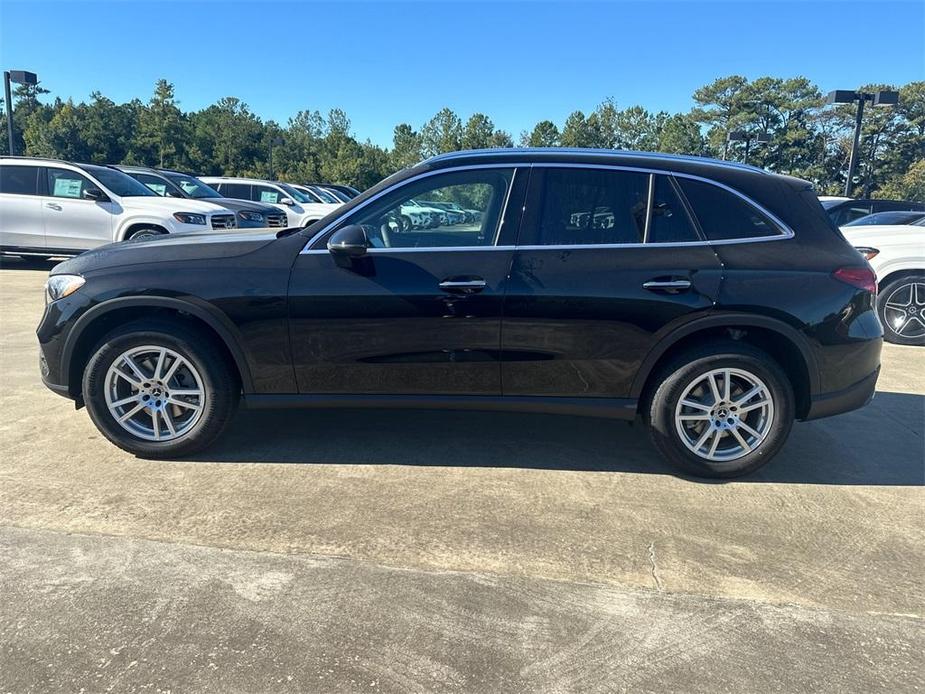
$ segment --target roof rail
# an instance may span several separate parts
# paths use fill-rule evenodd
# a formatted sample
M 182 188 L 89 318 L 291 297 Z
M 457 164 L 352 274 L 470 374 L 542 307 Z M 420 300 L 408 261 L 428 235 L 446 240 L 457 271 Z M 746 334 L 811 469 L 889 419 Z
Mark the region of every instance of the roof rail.
M 53 162 L 60 163 L 73 164 L 73 162 L 58 158 L 24 155 L 0 155 L 0 159 L 27 160 L 33 160 Z
M 764 169 L 746 164 L 706 157 L 665 153 L 593 148 L 564 148 L 560 147 L 538 148 L 515 148 L 500 148 L 465 150 L 439 154 L 424 160 L 428 163 L 450 160 L 457 158 L 480 156 L 496 156 L 502 154 L 508 154 L 512 156 L 522 155 L 559 154 L 571 154 L 589 156 L 629 156 L 643 158 L 711 164 L 763 173 L 767 173 Z

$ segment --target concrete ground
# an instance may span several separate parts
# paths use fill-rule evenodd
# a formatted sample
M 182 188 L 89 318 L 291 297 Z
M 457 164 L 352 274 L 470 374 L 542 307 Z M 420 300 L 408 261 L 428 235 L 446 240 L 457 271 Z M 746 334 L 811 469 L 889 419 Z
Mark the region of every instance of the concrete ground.
M 599 420 L 539 415 L 415 411 L 241 412 L 231 434 L 196 460 L 163 463 L 137 459 L 108 444 L 81 410 L 46 390 L 39 382 L 35 336 L 47 267 L 4 261 L 0 287 L 0 692 L 58 691 L 607 692 L 920 691 L 925 688 L 925 495 L 925 350 L 887 346 L 877 399 L 860 412 L 797 426 L 779 457 L 757 475 L 723 484 L 683 479 L 660 462 L 637 427 Z

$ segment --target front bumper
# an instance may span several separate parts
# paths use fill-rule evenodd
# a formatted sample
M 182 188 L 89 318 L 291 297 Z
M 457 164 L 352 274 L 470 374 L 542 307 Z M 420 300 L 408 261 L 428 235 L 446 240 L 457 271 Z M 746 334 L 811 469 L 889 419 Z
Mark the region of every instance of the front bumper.
M 851 386 L 835 392 L 820 394 L 812 397 L 809 410 L 804 420 L 813 420 L 840 414 L 861 408 L 870 402 L 874 398 L 876 384 L 880 373 L 879 366 L 875 371 Z

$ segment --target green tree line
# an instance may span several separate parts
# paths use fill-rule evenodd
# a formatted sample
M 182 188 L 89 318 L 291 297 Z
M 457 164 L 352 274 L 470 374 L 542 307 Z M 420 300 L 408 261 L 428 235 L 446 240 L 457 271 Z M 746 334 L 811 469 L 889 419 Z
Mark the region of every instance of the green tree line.
M 199 111 L 182 111 L 172 84 L 160 79 L 147 103 L 136 98 L 120 105 L 96 91 L 87 103 L 53 98 L 39 85 L 18 87 L 14 97 L 14 136 L 17 153 L 95 163 L 130 163 L 189 170 L 203 174 L 271 177 L 294 181 L 323 180 L 366 188 L 387 175 L 435 154 L 457 150 L 515 146 L 513 135 L 498 128 L 487 114 L 475 113 L 465 119 L 447 107 L 422 124 L 401 123 L 395 126 L 391 149 L 357 138 L 345 111 L 301 110 L 285 124 L 259 118 L 240 98 L 227 97 Z M 840 193 L 844 188 L 854 124 L 854 106 L 825 106 L 821 89 L 804 77 L 747 79 L 734 74 L 697 89 L 692 96 L 694 107 L 687 113 L 652 112 L 637 104 L 623 108 L 608 97 L 588 114 L 576 109 L 560 124 L 544 119 L 519 135 L 517 145 L 537 147 L 587 147 L 642 150 L 716 157 L 742 161 L 746 156 L 746 143 L 727 140 L 731 131 L 768 134 L 768 143 L 749 143 L 748 163 L 813 181 L 820 193 Z M 896 107 L 866 109 L 860 145 L 861 165 L 855 180 L 855 193 L 925 200 L 925 81 L 899 86 L 900 102 Z M 876 84 L 860 86 L 860 90 L 897 89 L 894 85 Z M 0 152 L 7 154 L 5 137 Z

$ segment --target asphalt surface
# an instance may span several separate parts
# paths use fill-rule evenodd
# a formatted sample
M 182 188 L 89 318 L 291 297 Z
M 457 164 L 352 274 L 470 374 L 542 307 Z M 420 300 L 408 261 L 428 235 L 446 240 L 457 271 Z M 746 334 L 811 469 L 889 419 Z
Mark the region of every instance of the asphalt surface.
M 925 512 L 925 350 L 887 346 L 877 398 L 864 410 L 795 427 L 789 443 L 768 467 L 746 479 L 716 484 L 682 478 L 661 463 L 638 428 L 600 420 L 541 415 L 421 411 L 241 412 L 229 436 L 195 460 L 162 463 L 137 459 L 108 444 L 82 412 L 45 389 L 39 381 L 34 331 L 42 310 L 42 284 L 48 267 L 4 261 L 0 288 L 0 692 L 63 691 L 575 692 L 918 691 L 925 689 Z

